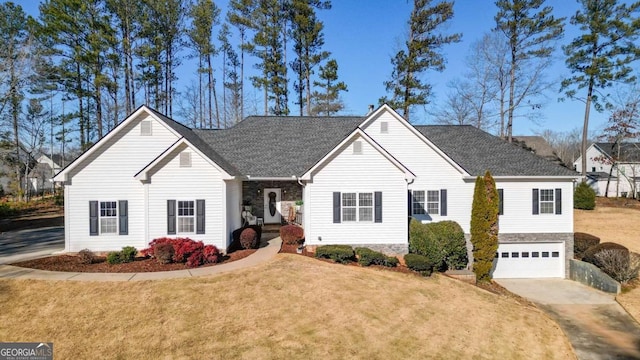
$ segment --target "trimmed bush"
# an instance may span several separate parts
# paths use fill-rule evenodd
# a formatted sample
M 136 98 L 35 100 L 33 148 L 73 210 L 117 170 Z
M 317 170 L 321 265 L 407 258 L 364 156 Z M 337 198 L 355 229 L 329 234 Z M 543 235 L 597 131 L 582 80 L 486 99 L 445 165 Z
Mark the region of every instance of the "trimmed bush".
M 338 263 L 346 263 L 351 262 L 356 260 L 354 251 L 352 247 L 347 245 L 323 245 L 325 246 L 320 246 L 316 249 L 315 258 L 323 258 L 330 259 Z
M 167 243 L 171 245 L 174 251 L 172 259 L 174 262 L 185 263 L 189 267 L 196 267 L 206 263 L 214 263 L 219 261 L 219 251 L 214 245 L 204 245 L 202 241 L 197 241 L 187 238 L 157 238 L 149 243 L 149 248 L 142 250 L 141 253 L 145 256 L 157 257 L 154 250 L 161 244 Z
M 621 253 L 623 257 L 629 258 L 629 250 L 625 247 L 619 244 L 610 242 L 605 242 L 594 246 L 585 251 L 583 255 L 582 261 L 588 262 L 602 269 L 603 264 L 599 263 L 598 259 L 596 255 L 600 252 L 604 250 L 610 250 L 617 251 Z
M 473 246 L 473 255 L 474 259 L 473 270 L 476 276 L 476 282 L 485 282 L 491 280 L 491 270 L 493 266 L 494 257 L 498 247 L 498 230 L 499 198 L 495 183 L 489 171 L 487 171 L 484 177 L 478 176 L 475 183 L 470 224 L 471 242 Z
M 587 233 L 576 232 L 574 235 L 574 257 L 581 260 L 585 252 L 590 248 L 600 243 L 600 238 L 596 236 Z
M 574 209 L 593 210 L 595 207 L 595 200 L 596 196 L 595 192 L 589 185 L 582 181 L 576 188 L 574 192 Z
M 131 262 L 134 261 L 136 256 L 138 252 L 136 248 L 131 246 L 127 246 L 122 248 L 121 255 L 121 259 L 123 263 Z
M 246 228 L 241 232 L 239 242 L 240 240 L 240 244 L 243 249 L 251 249 L 256 247 L 257 243 L 257 234 L 254 230 L 250 228 Z
M 380 252 L 375 251 L 368 248 L 360 247 L 355 248 L 355 253 L 358 258 L 358 263 L 364 266 L 376 265 L 380 265 L 389 267 L 393 267 L 397 266 L 399 262 L 397 258 L 395 257 L 388 256 Z
M 122 263 L 121 251 L 112 251 L 107 254 L 106 261 L 109 264 L 113 265 Z
M 301 244 L 304 237 L 304 231 L 302 227 L 295 225 L 291 224 L 287 225 L 281 227 L 279 233 L 280 231 L 280 236 L 284 244 L 289 245 L 294 245 Z
M 95 255 L 91 250 L 87 249 L 83 249 L 78 253 L 78 257 L 79 257 L 82 264 L 91 264 L 95 262 Z
M 453 221 L 445 221 L 423 224 L 413 219 L 410 224 L 410 230 L 409 249 L 410 253 L 416 253 L 428 257 L 436 270 L 446 271 L 448 269 L 461 269 L 466 267 L 468 262 L 466 243 L 463 231 L 459 224 Z
M 165 264 L 171 263 L 175 253 L 172 243 L 164 242 L 166 243 L 158 243 L 153 246 L 153 255 L 160 263 Z
M 232 233 L 232 241 L 227 248 L 227 254 L 239 250 L 244 249 L 240 243 L 240 236 L 243 231 L 248 228 L 252 229 L 256 232 L 258 240 L 254 248 L 259 248 L 262 231 L 262 227 L 255 225 L 250 225 L 234 230 Z
M 428 257 L 422 255 L 416 254 L 411 254 L 411 253 L 404 256 L 405 263 L 408 268 L 421 274 L 424 276 L 430 276 L 433 270 L 433 264 Z

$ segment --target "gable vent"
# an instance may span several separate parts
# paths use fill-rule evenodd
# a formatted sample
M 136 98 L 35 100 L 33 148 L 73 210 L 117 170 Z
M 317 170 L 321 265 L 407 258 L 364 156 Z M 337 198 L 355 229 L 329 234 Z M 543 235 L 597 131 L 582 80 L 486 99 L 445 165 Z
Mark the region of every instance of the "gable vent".
M 362 141 L 354 141 L 353 146 L 353 154 L 362 154 Z
M 388 133 L 388 122 L 385 121 L 380 123 L 380 129 L 381 133 Z
M 148 120 L 146 120 L 141 122 L 141 133 L 139 133 L 143 136 L 151 136 L 152 134 L 152 122 Z
M 180 153 L 180 158 L 179 156 L 180 163 L 180 167 L 191 167 L 191 153 L 185 151 Z

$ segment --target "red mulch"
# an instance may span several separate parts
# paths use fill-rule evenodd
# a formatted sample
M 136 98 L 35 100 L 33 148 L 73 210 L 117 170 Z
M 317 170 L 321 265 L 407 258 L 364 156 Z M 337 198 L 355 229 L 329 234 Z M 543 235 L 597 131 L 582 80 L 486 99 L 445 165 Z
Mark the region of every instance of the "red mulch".
M 126 273 L 167 271 L 189 269 L 184 263 L 178 263 L 162 264 L 155 259 L 151 258 L 138 257 L 132 263 L 116 264 L 111 265 L 106 262 L 106 257 L 102 256 L 97 257 L 97 262 L 92 264 L 83 264 L 78 256 L 74 255 L 59 255 L 11 264 L 21 267 L 53 271 L 76 272 L 111 273 Z M 199 267 L 213 266 L 238 260 L 253 254 L 257 250 L 253 249 L 234 251 L 222 257 L 222 261 L 215 264 L 206 264 Z

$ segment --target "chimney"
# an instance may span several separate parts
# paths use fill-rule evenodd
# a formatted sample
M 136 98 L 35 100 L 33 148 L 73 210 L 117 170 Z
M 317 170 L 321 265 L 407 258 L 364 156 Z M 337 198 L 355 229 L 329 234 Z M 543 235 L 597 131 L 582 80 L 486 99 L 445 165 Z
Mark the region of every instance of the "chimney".
M 373 104 L 369 104 L 371 105 L 368 105 L 368 111 L 366 115 L 371 115 L 369 114 L 373 113 L 374 109 L 374 105 Z

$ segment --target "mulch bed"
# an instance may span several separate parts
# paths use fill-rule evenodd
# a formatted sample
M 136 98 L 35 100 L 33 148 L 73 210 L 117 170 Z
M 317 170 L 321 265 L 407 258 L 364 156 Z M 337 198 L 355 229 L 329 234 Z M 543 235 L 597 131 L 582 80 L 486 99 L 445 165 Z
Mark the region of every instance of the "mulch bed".
M 97 262 L 92 264 L 83 264 L 78 256 L 74 255 L 58 255 L 11 264 L 15 266 L 52 271 L 75 272 L 108 273 L 124 273 L 153 272 L 179 270 L 189 269 L 186 264 L 178 263 L 162 264 L 155 259 L 151 258 L 137 257 L 132 263 L 116 264 L 111 265 L 106 262 L 106 257 L 102 256 L 97 257 Z M 222 261 L 215 264 L 206 264 L 199 267 L 214 266 L 238 260 L 246 257 L 254 253 L 256 249 L 247 249 L 233 252 L 222 257 Z

